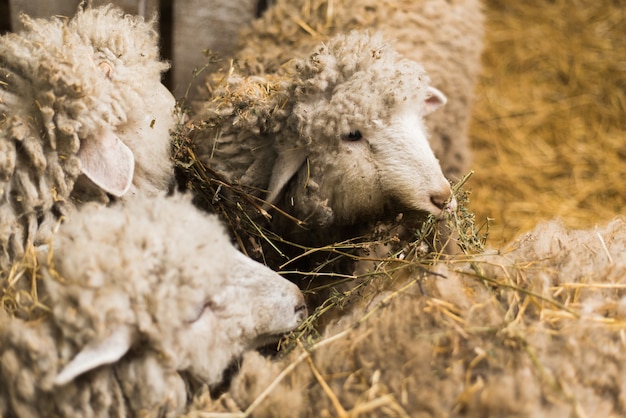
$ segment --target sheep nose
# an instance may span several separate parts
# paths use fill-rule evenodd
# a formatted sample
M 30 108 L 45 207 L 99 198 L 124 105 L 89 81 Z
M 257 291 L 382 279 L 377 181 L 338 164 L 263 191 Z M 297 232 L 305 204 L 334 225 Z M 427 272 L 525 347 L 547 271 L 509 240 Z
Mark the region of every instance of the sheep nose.
M 456 199 L 452 195 L 451 189 L 448 187 L 439 192 L 431 195 L 430 200 L 433 205 L 442 211 L 453 211 L 456 209 L 457 205 Z
M 430 199 L 431 203 L 441 210 L 444 210 L 451 196 L 451 190 L 448 188 L 430 196 Z
M 298 318 L 299 322 L 303 320 L 307 317 L 308 313 L 307 306 L 303 303 L 300 305 L 296 306 L 295 311 L 295 313 Z

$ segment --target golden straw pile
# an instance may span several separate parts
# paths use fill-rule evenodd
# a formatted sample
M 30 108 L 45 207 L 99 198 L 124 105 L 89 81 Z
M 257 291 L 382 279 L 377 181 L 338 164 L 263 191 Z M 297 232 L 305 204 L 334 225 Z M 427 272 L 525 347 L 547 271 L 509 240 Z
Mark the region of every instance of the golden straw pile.
M 507 242 L 521 232 L 529 230 L 541 219 L 559 217 L 572 227 L 587 227 L 604 222 L 623 212 L 626 201 L 626 46 L 626 9 L 623 3 L 606 0 L 535 0 L 520 2 L 501 0 L 487 0 L 486 49 L 483 59 L 484 69 L 479 85 L 470 137 L 473 141 L 475 174 L 469 187 L 473 191 L 472 206 L 478 219 L 493 218 L 489 242 L 494 246 Z

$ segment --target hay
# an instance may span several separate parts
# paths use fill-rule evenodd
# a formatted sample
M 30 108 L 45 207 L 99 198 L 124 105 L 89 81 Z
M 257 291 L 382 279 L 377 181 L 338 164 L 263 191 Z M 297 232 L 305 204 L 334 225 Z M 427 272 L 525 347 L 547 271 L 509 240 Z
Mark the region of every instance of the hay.
M 475 157 L 473 166 L 476 173 L 472 186 L 472 208 L 479 218 L 493 217 L 490 244 L 497 246 L 530 229 L 541 219 L 560 217 L 571 227 L 583 228 L 608 220 L 622 212 L 626 202 L 626 99 L 626 11 L 620 2 L 587 0 L 570 0 L 515 2 L 500 0 L 487 0 L 486 50 L 483 59 L 484 69 L 478 88 L 473 120 L 470 131 Z
M 37 256 L 36 249 L 31 245 L 26 247 L 24 255 L 20 259 L 15 261 L 9 270 L 0 270 L 0 309 L 11 316 L 20 318 L 26 320 L 36 320 L 47 315 L 50 311 L 44 300 L 40 300 L 40 293 L 38 289 L 38 284 L 41 279 L 40 266 Z

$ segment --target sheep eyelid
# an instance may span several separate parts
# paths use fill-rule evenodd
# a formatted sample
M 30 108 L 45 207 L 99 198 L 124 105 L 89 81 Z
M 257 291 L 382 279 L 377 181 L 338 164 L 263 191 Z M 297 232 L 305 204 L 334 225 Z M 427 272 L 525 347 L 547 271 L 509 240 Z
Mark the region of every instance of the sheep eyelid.
M 198 321 L 204 314 L 207 308 L 213 310 L 217 308 L 217 306 L 213 301 L 209 300 L 210 301 L 205 302 L 201 309 L 198 312 L 198 313 L 194 319 L 186 321 L 190 325 Z
M 341 135 L 341 139 L 347 141 L 357 141 L 361 139 L 362 137 L 362 133 L 358 130 L 353 130 L 355 131 L 351 131 L 347 134 L 345 134 Z

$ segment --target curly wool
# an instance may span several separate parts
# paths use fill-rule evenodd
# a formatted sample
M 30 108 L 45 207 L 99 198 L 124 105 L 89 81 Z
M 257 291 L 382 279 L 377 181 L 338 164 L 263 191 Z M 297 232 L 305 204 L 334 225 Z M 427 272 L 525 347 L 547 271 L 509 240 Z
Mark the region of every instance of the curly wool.
M 0 385 L 0 415 L 31 417 L 48 415 L 74 417 L 132 416 L 145 413 L 170 417 L 178 416 L 186 406 L 189 387 L 199 383 L 211 386 L 218 384 L 226 367 L 242 352 L 276 340 L 268 338 L 294 329 L 306 315 L 301 294 L 296 286 L 262 265 L 252 261 L 235 249 L 217 218 L 200 211 L 191 204 L 190 197 L 181 195 L 149 197 L 141 195 L 110 207 L 92 203 L 82 206 L 54 237 L 50 253 L 40 255 L 36 293 L 50 310 L 43 318 L 11 318 L 0 310 L 0 380 L 10 383 Z M 104 359 L 83 369 L 78 359 L 86 352 L 100 352 L 90 358 Z M 113 338 L 121 332 L 129 332 L 130 341 Z M 117 358 L 109 358 L 110 351 L 117 352 Z
M 306 58 L 292 60 L 284 74 L 267 74 L 245 77 L 233 66 L 225 77 L 222 73 L 214 74 L 211 81 L 215 85 L 211 100 L 202 103 L 195 118 L 199 128 L 191 132 L 194 150 L 200 160 L 231 182 L 249 187 L 252 193 L 257 194 L 268 188 L 273 164 L 279 153 L 294 149 L 308 149 L 316 160 L 324 161 L 323 154 L 332 151 L 341 134 L 349 132 L 355 126 L 369 126 L 386 123 L 394 114 L 399 103 L 411 101 L 422 107 L 426 98 L 429 79 L 421 65 L 402 58 L 380 35 L 354 32 L 347 35 L 339 35 L 318 47 Z M 323 201 L 310 206 L 323 212 Z M 308 184 L 315 184 L 317 175 L 313 172 Z
M 249 186 L 253 189 L 263 189 L 267 187 L 271 173 L 267 167 L 269 162 L 274 161 L 277 157 L 273 139 L 284 129 L 292 109 L 292 100 L 295 84 L 292 77 L 269 75 L 250 77 L 242 77 L 234 68 L 225 80 L 220 74 L 216 74 L 214 82 L 218 83 L 211 100 L 203 103 L 194 119 L 199 128 L 191 132 L 194 150 L 200 160 L 206 163 L 230 182 Z M 293 140 L 298 141 L 297 136 Z
M 182 337 L 177 333 L 207 300 L 209 295 L 215 294 L 226 285 L 232 265 L 232 245 L 219 222 L 192 208 L 186 197 L 179 196 L 174 198 L 134 198 L 119 209 L 90 204 L 82 208 L 71 221 L 64 225 L 54 240 L 52 263 L 43 271 L 50 303 L 57 326 L 79 346 L 83 346 L 97 335 L 105 335 L 108 330 L 127 324 L 135 324 L 148 344 L 158 348 L 165 359 L 180 358 L 177 353 Z M 188 256 L 211 248 L 211 259 Z M 54 271 L 65 272 L 61 284 L 54 279 Z M 206 275 L 210 265 L 210 279 Z M 223 260 L 219 264 L 210 260 Z
M 450 178 L 459 178 L 467 172 L 472 160 L 467 136 L 471 107 L 474 97 L 474 88 L 480 69 L 480 60 L 483 44 L 483 8 L 481 0 L 370 0 L 358 1 L 340 0 L 312 2 L 304 0 L 276 0 L 268 10 L 248 28 L 244 28 L 239 39 L 239 45 L 233 54 L 239 60 L 244 63 L 247 73 L 281 72 L 284 65 L 295 57 L 304 56 L 317 44 L 325 41 L 338 34 L 356 30 L 369 30 L 379 32 L 392 42 L 396 50 L 405 57 L 422 64 L 432 79 L 433 85 L 443 91 L 448 98 L 445 111 L 434 114 L 425 121 L 431 132 L 430 142 L 446 176 Z
M 0 38 L 0 216 L 0 268 L 7 266 L 9 262 L 23 254 L 25 243 L 29 241 L 36 245 L 47 241 L 60 219 L 68 216 L 75 202 L 91 200 L 108 201 L 108 197 L 100 190 L 80 182 L 81 165 L 77 155 L 83 138 L 92 137 L 104 126 L 117 127 L 128 121 L 130 114 L 145 106 L 146 91 L 153 88 L 168 65 L 159 61 L 156 33 L 152 23 L 137 17 L 127 16 L 120 10 L 109 7 L 79 11 L 73 19 L 57 17 L 50 20 L 23 18 L 24 32 L 6 34 Z M 164 144 L 125 143 L 136 152 L 134 181 L 139 189 L 166 189 L 171 179 L 171 167 Z M 97 66 L 104 64 L 113 69 L 108 79 Z
M 295 103 L 292 116 L 291 131 L 306 139 L 307 143 L 323 141 L 326 137 L 328 142 L 336 140 L 340 133 L 348 132 L 356 127 L 365 127 L 386 122 L 393 116 L 397 108 L 397 102 L 408 102 L 424 105 L 430 80 L 422 66 L 400 56 L 380 34 L 369 36 L 362 36 L 356 33 L 348 35 L 339 35 L 315 49 L 308 59 L 294 61 L 298 76 L 296 80 L 297 86 L 294 99 Z M 298 146 L 290 142 L 282 146 Z M 416 108 L 414 112 L 421 113 L 423 109 Z M 318 146 L 323 148 L 325 143 Z M 289 138 L 289 134 L 283 136 Z

